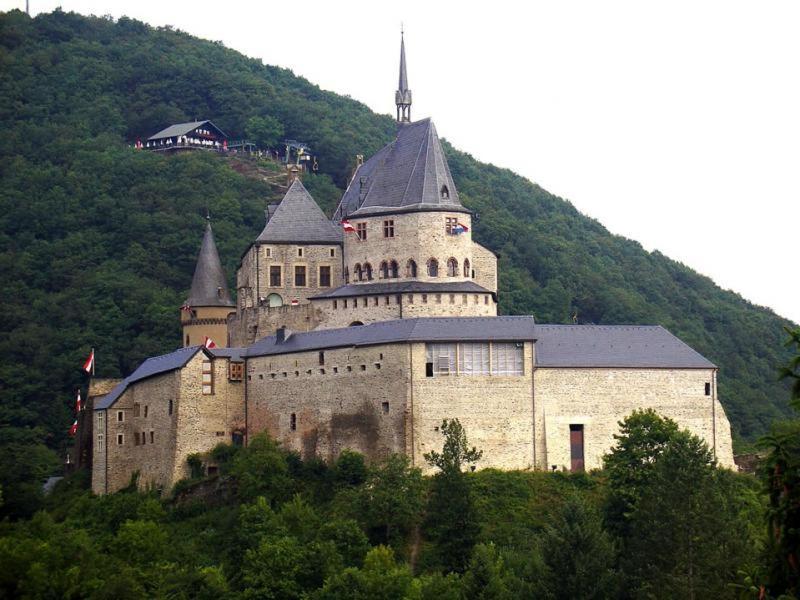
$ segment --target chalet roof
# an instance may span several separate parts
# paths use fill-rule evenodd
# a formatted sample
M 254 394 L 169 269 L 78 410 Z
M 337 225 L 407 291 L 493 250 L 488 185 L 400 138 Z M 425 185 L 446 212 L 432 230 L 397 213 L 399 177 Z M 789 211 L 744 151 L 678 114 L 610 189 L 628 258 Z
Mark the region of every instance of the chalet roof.
M 190 307 L 235 306 L 229 294 L 226 278 L 221 264 L 215 243 L 210 221 L 206 227 L 195 270 L 187 303 Z
M 203 125 L 209 125 L 215 129 L 222 137 L 227 137 L 227 135 L 209 120 L 205 120 L 201 121 L 196 121 L 171 125 L 148 138 L 148 140 L 157 140 L 161 139 L 181 136 L 186 134 Z
M 415 122 L 399 125 L 396 139 L 379 151 L 357 169 L 346 191 L 334 216 L 337 221 L 350 216 L 355 217 L 376 214 L 428 210 L 468 212 L 461 203 L 434 125 L 430 118 Z
M 386 282 L 349 284 L 312 297 L 311 300 L 340 298 L 358 296 L 406 293 L 490 293 L 494 293 L 472 281 L 435 282 L 425 281 L 396 281 Z
M 295 179 L 292 183 L 281 202 L 274 209 L 272 204 L 267 211 L 267 223 L 256 241 L 265 243 L 326 244 L 342 244 L 342 233 L 341 228 L 328 219 L 299 179 Z
M 658 326 L 604 326 L 582 325 L 537 325 L 536 330 L 537 341 L 535 354 L 537 367 L 585 368 L 589 367 L 608 368 L 693 368 L 704 369 L 715 368 L 714 364 L 662 327 Z
M 283 343 L 278 343 L 275 336 L 268 336 L 256 342 L 247 350 L 247 358 L 330 348 L 409 342 L 479 341 L 495 340 L 500 341 L 532 341 L 535 337 L 534 318 L 530 316 L 502 316 L 498 317 L 462 317 L 416 318 L 379 322 L 363 326 L 293 333 Z
M 179 349 L 173 352 L 163 355 L 146 359 L 136 370 L 118 384 L 107 394 L 97 399 L 94 404 L 94 410 L 103 410 L 112 406 L 132 383 L 157 375 L 172 371 L 183 367 L 194 357 L 197 352 L 203 350 L 202 346 L 192 346 Z

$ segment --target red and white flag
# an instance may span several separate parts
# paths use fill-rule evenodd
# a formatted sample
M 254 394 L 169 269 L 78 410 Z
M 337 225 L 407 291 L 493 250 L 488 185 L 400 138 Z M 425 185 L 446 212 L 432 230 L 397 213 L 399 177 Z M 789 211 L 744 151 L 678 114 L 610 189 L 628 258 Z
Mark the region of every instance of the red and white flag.
M 356 230 L 351 223 L 347 220 L 343 220 L 341 223 L 344 232 L 349 233 L 355 232 Z
M 76 418 L 74 422 L 72 425 L 69 430 L 69 435 L 73 436 L 76 434 L 78 425 L 78 421 Z
M 297 299 L 292 299 L 291 301 L 291 305 L 299 305 L 299 300 Z
M 80 390 L 78 390 L 77 393 L 75 408 L 76 414 L 80 412 L 82 409 L 82 403 Z
M 204 347 L 210 349 L 217 348 L 217 346 L 213 340 L 207 336 L 206 335 L 204 342 Z
M 92 349 L 90 355 L 86 360 L 82 368 L 86 373 L 90 374 L 94 374 L 94 366 L 95 356 L 94 349 Z

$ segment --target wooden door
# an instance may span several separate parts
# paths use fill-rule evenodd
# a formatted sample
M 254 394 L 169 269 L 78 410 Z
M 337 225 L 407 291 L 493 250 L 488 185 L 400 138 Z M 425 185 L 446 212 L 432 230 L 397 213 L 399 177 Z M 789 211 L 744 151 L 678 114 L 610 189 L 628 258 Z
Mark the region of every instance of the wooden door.
M 584 434 L 583 425 L 570 425 L 570 439 L 571 461 L 571 471 L 575 472 L 580 471 L 584 471 Z

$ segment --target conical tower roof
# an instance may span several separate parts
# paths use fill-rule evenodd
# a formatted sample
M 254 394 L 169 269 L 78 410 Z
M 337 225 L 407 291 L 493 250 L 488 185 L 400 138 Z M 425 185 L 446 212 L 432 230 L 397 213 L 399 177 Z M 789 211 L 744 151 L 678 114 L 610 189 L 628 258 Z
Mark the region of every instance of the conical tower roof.
M 342 244 L 342 229 L 328 219 L 298 178 L 290 186 L 283 199 L 276 207 L 268 207 L 268 220 L 262 232 L 257 238 L 257 242 L 283 244 Z
M 209 307 L 213 306 L 228 307 L 234 306 L 228 290 L 226 278 L 220 261 L 211 226 L 209 220 L 204 234 L 193 278 L 187 304 L 192 307 Z
M 357 170 L 334 215 L 334 219 L 401 212 L 440 210 L 459 212 L 470 212 L 460 204 L 458 193 L 433 122 L 428 118 L 413 123 L 405 124 L 398 128 L 397 138 L 374 155 Z

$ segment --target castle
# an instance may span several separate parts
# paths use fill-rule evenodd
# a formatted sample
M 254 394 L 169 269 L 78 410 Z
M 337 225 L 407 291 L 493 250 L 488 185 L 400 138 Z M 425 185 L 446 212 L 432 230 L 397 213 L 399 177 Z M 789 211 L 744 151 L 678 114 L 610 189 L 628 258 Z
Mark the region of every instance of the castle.
M 189 295 L 181 314 L 184 348 L 147 360 L 129 376 L 94 398 L 91 421 L 92 487 L 97 494 L 121 490 L 137 472 L 140 485 L 169 490 L 176 481 L 189 475 L 188 455 L 206 453 L 220 442 L 246 444 L 249 437 L 263 431 L 303 456 L 333 460 L 346 447 L 363 453 L 370 461 L 401 452 L 425 470 L 424 453 L 441 446 L 439 427 L 444 418 L 459 418 L 473 443 L 485 451 L 478 468 L 583 470 L 600 467 L 621 421 L 636 408 L 652 408 L 706 440 L 721 465 L 734 468 L 729 422 L 717 396 L 717 367 L 659 326 L 542 325 L 529 316 L 497 316 L 497 256 L 472 240 L 471 212 L 462 205 L 432 120 L 411 121 L 412 96 L 407 81 L 404 44 L 401 40 L 396 139 L 359 166 L 330 221 L 298 179 L 293 180 L 280 204 L 267 206 L 265 228 L 242 257 L 236 279 L 236 303 L 231 299 L 210 224 L 206 227 Z M 204 466 L 212 474 L 216 467 L 209 459 Z

